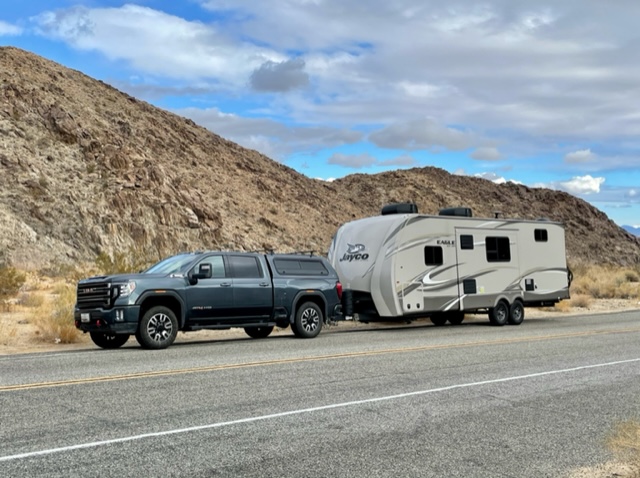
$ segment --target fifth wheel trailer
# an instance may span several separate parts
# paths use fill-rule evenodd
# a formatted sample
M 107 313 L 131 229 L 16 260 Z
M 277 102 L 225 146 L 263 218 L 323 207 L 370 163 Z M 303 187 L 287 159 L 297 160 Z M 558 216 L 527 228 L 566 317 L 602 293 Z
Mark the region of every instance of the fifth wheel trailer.
M 522 323 L 526 306 L 550 306 L 568 297 L 571 275 L 566 262 L 564 228 L 562 224 L 545 220 L 532 221 L 497 218 L 473 218 L 469 208 L 451 208 L 442 210 L 438 216 L 418 214 L 416 204 L 401 203 L 384 206 L 382 215 L 353 221 L 341 226 L 334 237 L 328 256 L 343 286 L 343 314 L 364 322 L 398 320 L 429 316 L 434 325 L 442 325 L 447 322 L 457 325 L 463 321 L 465 313 L 487 312 L 491 323 L 497 325 Z

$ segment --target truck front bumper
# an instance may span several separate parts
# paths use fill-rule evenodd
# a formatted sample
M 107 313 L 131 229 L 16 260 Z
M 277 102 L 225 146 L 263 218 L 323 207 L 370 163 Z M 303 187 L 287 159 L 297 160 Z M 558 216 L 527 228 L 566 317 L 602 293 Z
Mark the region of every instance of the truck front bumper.
M 75 326 L 79 329 L 85 332 L 99 332 L 121 334 L 133 334 L 137 331 L 140 307 L 136 305 L 122 307 L 115 307 L 111 309 L 75 309 L 74 314 Z

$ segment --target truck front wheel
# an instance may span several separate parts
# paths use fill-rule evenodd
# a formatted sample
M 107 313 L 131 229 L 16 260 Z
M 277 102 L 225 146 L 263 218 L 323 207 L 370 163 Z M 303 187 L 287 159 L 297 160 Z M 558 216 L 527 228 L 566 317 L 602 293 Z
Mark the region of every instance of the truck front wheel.
M 95 345 L 104 349 L 114 349 L 118 348 L 122 346 L 127 342 L 129 338 L 129 334 L 117 334 L 98 332 L 90 332 L 90 336 Z
M 296 337 L 305 338 L 314 338 L 320 333 L 324 319 L 320 307 L 312 302 L 305 302 L 297 310 L 294 322 L 291 326 L 294 334 Z
M 169 308 L 162 306 L 153 306 L 145 313 L 140 321 L 138 329 L 136 333 L 136 339 L 143 348 L 150 349 L 163 349 L 169 347 L 174 341 L 177 335 L 178 329 L 177 319 L 174 312 Z

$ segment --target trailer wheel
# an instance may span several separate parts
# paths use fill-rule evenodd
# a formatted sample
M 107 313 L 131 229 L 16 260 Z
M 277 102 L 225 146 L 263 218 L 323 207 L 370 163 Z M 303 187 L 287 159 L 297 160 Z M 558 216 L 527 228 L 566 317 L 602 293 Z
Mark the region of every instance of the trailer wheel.
M 270 335 L 274 328 L 273 326 L 256 326 L 252 327 L 245 327 L 244 330 L 246 334 L 253 338 L 259 339 L 268 337 Z
M 508 320 L 509 316 L 509 307 L 507 301 L 501 301 L 493 308 L 489 309 L 489 319 L 491 324 L 497 326 L 502 326 L 506 324 Z
M 460 325 L 463 321 L 465 317 L 465 316 L 464 312 L 460 311 L 455 311 L 457 312 L 452 312 L 448 313 L 447 318 L 447 319 L 451 325 Z
M 305 302 L 297 310 L 294 323 L 292 325 L 292 329 L 295 336 L 301 338 L 314 338 L 320 333 L 324 320 L 322 311 L 314 302 Z
M 524 305 L 519 299 L 513 302 L 510 308 L 509 314 L 508 323 L 512 325 L 519 325 L 523 322 L 525 315 Z
M 117 334 L 98 332 L 90 332 L 90 337 L 94 344 L 104 349 L 114 349 L 118 348 L 122 346 L 127 342 L 129 338 L 129 334 Z
M 445 325 L 447 321 L 447 317 L 446 315 L 441 313 L 437 313 L 430 316 L 430 319 L 432 323 L 436 326 L 441 326 Z

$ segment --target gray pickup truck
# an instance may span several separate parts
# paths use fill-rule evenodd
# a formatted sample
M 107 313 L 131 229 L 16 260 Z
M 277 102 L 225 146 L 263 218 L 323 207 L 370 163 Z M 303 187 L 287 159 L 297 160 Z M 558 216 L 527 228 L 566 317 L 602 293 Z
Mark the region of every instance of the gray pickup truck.
M 208 251 L 204 252 L 181 253 L 163 260 L 143 272 L 136 274 L 91 277 L 78 282 L 76 304 L 74 314 L 76 328 L 89 333 L 94 343 L 101 348 L 118 348 L 125 344 L 132 334 L 143 348 L 162 349 L 172 345 L 179 331 L 241 327 L 253 338 L 267 338 L 275 326 L 283 328 L 290 326 L 295 336 L 303 338 L 317 337 L 324 323 L 342 319 L 341 302 L 342 287 L 335 271 L 326 259 L 318 256 L 297 254 L 270 254 Z

